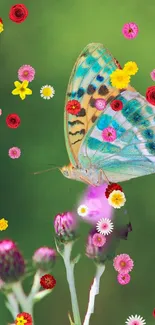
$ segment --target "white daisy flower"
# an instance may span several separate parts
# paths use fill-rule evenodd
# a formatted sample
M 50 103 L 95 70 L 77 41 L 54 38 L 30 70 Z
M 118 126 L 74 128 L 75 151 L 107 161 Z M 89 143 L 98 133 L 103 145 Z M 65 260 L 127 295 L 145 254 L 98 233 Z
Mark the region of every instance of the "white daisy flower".
M 127 319 L 126 324 L 127 325 L 145 325 L 146 323 L 146 321 L 140 316 L 135 315 L 135 316 L 132 315 Z
M 46 86 L 42 86 L 40 90 L 41 97 L 44 99 L 50 99 L 55 95 L 55 91 L 53 87 L 49 85 L 44 85 Z
M 77 210 L 78 215 L 82 217 L 86 217 L 88 214 L 88 207 L 85 205 L 80 205 Z
M 96 227 L 97 231 L 103 235 L 107 235 L 111 233 L 113 230 L 114 226 L 110 219 L 106 218 L 103 218 L 101 219 L 97 222 Z

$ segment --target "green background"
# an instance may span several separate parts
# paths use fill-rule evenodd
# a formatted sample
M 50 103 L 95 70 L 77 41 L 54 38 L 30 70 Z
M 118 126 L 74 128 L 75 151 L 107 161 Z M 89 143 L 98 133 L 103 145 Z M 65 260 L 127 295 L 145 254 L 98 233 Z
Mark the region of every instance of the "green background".
M 0 122 L 0 216 L 9 220 L 9 228 L 0 234 L 1 239 L 8 237 L 16 241 L 25 255 L 26 259 L 30 262 L 33 251 L 43 245 L 54 246 L 53 231 L 53 217 L 59 212 L 72 209 L 85 185 L 65 179 L 58 171 L 42 174 L 35 176 L 31 174 L 35 171 L 47 169 L 51 163 L 61 166 L 69 162 L 64 142 L 63 125 L 63 115 L 65 92 L 72 67 L 81 50 L 90 42 L 102 42 L 122 64 L 133 59 L 138 64 L 139 70 L 138 74 L 132 78 L 132 85 L 136 87 L 138 91 L 144 94 L 147 87 L 154 84 L 149 75 L 155 67 L 155 44 L 154 39 L 155 21 L 154 17 L 155 7 L 154 0 L 142 4 L 141 0 L 122 1 L 80 0 L 75 1 L 63 0 L 55 0 L 23 1 L 29 11 L 29 16 L 23 24 L 16 24 L 9 20 L 8 15 L 10 7 L 15 4 L 14 1 L 0 0 L 0 16 L 3 20 L 5 30 L 0 36 L 0 107 L 3 111 Z M 131 275 L 132 279 L 129 285 L 122 287 L 116 281 L 116 273 L 113 268 L 112 263 L 108 263 L 101 284 L 100 294 L 96 300 L 95 313 L 90 321 L 92 325 L 117 325 L 124 324 L 127 317 L 133 314 L 139 314 L 144 317 L 149 325 L 153 325 L 155 321 L 152 316 L 152 312 L 155 305 L 155 237 L 154 188 L 155 174 L 130 181 L 122 184 L 128 200 L 127 204 L 128 214 L 133 226 L 133 231 L 130 235 L 128 241 L 122 241 L 116 252 L 121 253 L 129 253 L 136 263 Z M 35 306 L 35 325 L 45 324 L 68 325 L 67 312 L 71 309 L 69 293 L 66 281 L 64 267 L 60 257 L 52 273 L 57 281 L 57 285 L 52 295 L 47 297 Z M 76 246 L 76 250 L 82 252 L 83 256 L 76 268 L 76 282 L 82 319 L 87 306 L 88 290 L 90 286 L 94 272 L 94 264 L 84 256 L 85 239 L 89 226 L 81 223 L 81 238 Z M 36 70 L 36 76 L 30 87 L 33 91 L 33 95 L 28 97 L 22 102 L 18 96 L 11 95 L 17 75 L 18 68 L 24 64 L 31 64 Z M 130 21 L 137 22 L 140 31 L 138 37 L 132 41 L 124 38 L 121 32 L 123 24 Z M 41 86 L 50 83 L 55 89 L 56 93 L 54 98 L 49 101 L 42 100 L 39 93 Z M 21 126 L 16 130 L 6 127 L 5 118 L 10 113 L 17 113 L 21 118 Z M 12 319 L 5 307 L 3 298 L 0 294 L 0 324 L 4 325 Z M 14 145 L 20 147 L 22 151 L 21 159 L 13 160 L 8 157 L 8 149 Z M 28 279 L 26 286 L 27 291 L 31 283 Z

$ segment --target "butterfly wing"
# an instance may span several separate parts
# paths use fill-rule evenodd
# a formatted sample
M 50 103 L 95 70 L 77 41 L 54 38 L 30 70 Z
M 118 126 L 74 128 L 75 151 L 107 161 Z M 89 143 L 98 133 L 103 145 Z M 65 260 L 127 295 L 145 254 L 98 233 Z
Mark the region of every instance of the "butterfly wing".
M 105 110 L 96 121 L 94 126 L 90 129 L 81 146 L 79 153 L 79 160 L 83 168 L 89 168 L 90 160 L 92 165 L 98 170 L 99 169 L 103 170 L 107 178 L 112 182 L 119 182 L 128 180 L 132 178 L 155 173 L 155 107 L 149 104 L 144 97 L 137 92 L 124 91 L 115 98 L 119 100 L 123 103 L 123 110 L 115 112 L 108 103 Z M 115 129 L 116 133 L 116 139 L 112 142 L 108 142 L 103 139 L 103 130 L 109 126 Z
M 95 99 L 99 97 L 104 99 L 109 102 L 122 91 L 112 87 L 111 88 L 109 75 L 118 68 L 119 64 L 102 44 L 92 43 L 87 46 L 82 52 L 78 58 L 71 74 L 67 91 L 65 105 L 64 121 L 65 139 L 67 149 L 68 153 L 71 163 L 75 166 L 79 166 L 79 160 L 78 155 L 81 144 L 87 133 L 94 124 L 96 120 L 102 113 L 102 111 L 96 109 L 95 104 Z M 71 100 L 76 100 L 80 103 L 81 107 L 81 111 L 76 115 L 69 114 L 66 110 L 66 103 Z M 135 90 L 132 88 L 133 92 Z

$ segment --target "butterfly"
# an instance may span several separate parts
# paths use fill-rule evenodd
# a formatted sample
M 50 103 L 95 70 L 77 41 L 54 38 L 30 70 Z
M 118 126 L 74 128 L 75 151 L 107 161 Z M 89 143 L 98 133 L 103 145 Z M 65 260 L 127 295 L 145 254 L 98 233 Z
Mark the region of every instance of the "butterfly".
M 70 162 L 69 166 L 65 166 L 59 169 L 65 177 L 77 180 L 95 186 L 99 186 L 105 182 L 110 183 L 115 183 L 129 180 L 141 176 L 151 174 L 155 172 L 155 107 L 147 102 L 147 100 L 130 85 L 125 89 L 117 89 L 111 86 L 110 76 L 115 70 L 121 68 L 119 63 L 112 55 L 102 44 L 93 43 L 86 46 L 78 58 L 72 71 L 67 91 L 65 104 L 64 121 L 65 140 Z M 108 128 L 115 133 L 115 139 L 111 142 L 103 140 L 103 131 Z M 120 110 L 113 110 L 111 105 L 114 100 L 120 101 L 124 107 Z M 104 109 L 97 108 L 96 103 L 106 103 Z

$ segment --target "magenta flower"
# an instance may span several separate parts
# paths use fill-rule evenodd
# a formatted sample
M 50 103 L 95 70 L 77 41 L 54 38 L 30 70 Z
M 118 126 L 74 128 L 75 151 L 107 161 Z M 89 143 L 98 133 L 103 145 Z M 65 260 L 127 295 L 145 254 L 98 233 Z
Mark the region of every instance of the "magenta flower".
M 153 70 L 152 71 L 150 74 L 152 80 L 155 81 L 155 69 Z
M 94 246 L 101 247 L 106 243 L 106 237 L 105 236 L 101 234 L 96 232 L 93 236 L 92 241 Z
M 113 213 L 114 209 L 109 205 L 108 201 L 105 196 L 105 193 L 104 195 L 107 185 L 108 184 L 105 184 L 98 187 L 90 186 L 88 186 L 82 197 L 78 206 L 83 205 L 87 206 L 88 208 L 88 212 L 85 217 L 84 215 L 82 219 L 95 226 L 96 226 L 96 223 L 102 218 L 112 219 L 113 217 Z
M 97 98 L 95 101 L 95 105 L 96 109 L 100 110 L 104 110 L 104 109 L 106 106 L 106 100 L 102 98 Z
M 116 130 L 112 127 L 108 127 L 104 129 L 103 129 L 102 133 L 102 137 L 104 141 L 108 142 L 112 142 L 116 139 L 117 133 L 116 135 Z
M 20 157 L 21 153 L 21 152 L 20 148 L 16 147 L 13 147 L 9 149 L 8 154 L 10 158 L 14 159 L 18 159 Z
M 137 36 L 139 31 L 138 26 L 138 25 L 132 22 L 130 23 L 128 23 L 124 24 L 122 31 L 123 34 L 125 38 L 129 39 L 133 39 Z
M 75 235 L 76 226 L 77 226 L 76 220 L 73 214 L 69 212 L 67 212 L 60 214 L 56 215 L 55 219 L 54 220 L 54 226 L 57 237 L 59 237 L 59 239 L 63 241 L 67 241 L 72 240 Z
M 25 262 L 23 257 L 15 243 L 11 240 L 7 239 L 5 240 L 1 240 L 0 243 L 0 277 L 4 282 L 9 283 L 19 281 L 20 278 L 24 275 L 25 271 Z
M 133 269 L 134 263 L 133 261 L 128 254 L 119 254 L 121 255 L 117 255 L 114 259 L 113 263 L 114 269 L 120 273 L 121 274 L 126 274 L 128 273 Z
M 56 251 L 54 249 L 47 247 L 40 247 L 40 248 L 36 250 L 32 258 L 33 262 L 35 267 L 44 271 L 50 271 L 53 266 L 54 266 L 56 258 Z
M 119 273 L 117 277 L 117 280 L 119 284 L 124 285 L 128 284 L 130 282 L 131 278 L 129 274 L 128 273 L 126 274 L 121 274 Z
M 35 69 L 32 66 L 28 65 L 24 65 L 20 67 L 18 71 L 18 79 L 23 82 L 24 80 L 28 80 L 26 81 L 30 82 L 34 80 L 35 73 Z

